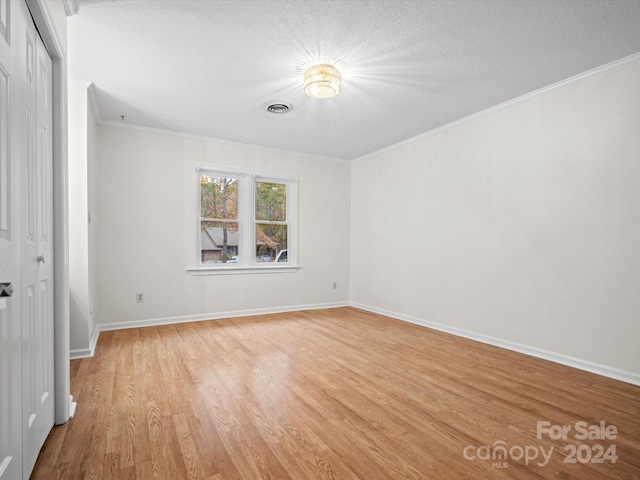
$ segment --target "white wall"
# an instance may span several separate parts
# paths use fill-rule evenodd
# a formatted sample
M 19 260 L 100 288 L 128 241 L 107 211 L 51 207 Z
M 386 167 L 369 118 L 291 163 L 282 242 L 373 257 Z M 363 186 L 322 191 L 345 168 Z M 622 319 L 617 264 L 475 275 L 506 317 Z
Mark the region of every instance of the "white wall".
M 68 114 L 69 132 L 68 147 L 69 165 L 68 170 L 69 182 L 69 270 L 70 348 L 74 355 L 86 355 L 96 334 L 96 326 L 92 312 L 92 301 L 96 287 L 95 250 L 89 247 L 95 240 L 95 226 L 89 225 L 90 211 L 95 206 L 99 184 L 95 176 L 97 156 L 97 120 L 90 92 L 93 87 L 71 81 L 68 85 Z
M 90 182 L 90 196 L 95 194 L 95 206 L 91 207 L 90 252 L 95 261 L 91 271 L 95 274 L 96 290 L 93 305 L 96 323 L 101 325 L 173 317 L 195 316 L 248 310 L 285 309 L 300 306 L 346 303 L 349 298 L 349 204 L 350 164 L 299 154 L 231 144 L 155 131 L 99 125 L 97 133 L 97 152 L 96 171 Z M 191 276 L 186 270 L 187 233 L 185 227 L 187 212 L 187 168 L 191 161 L 295 173 L 299 181 L 299 263 L 302 268 L 294 273 Z M 144 293 L 144 303 L 136 303 L 137 292 Z M 331 288 L 334 281 L 338 282 L 338 290 Z
M 87 168 L 87 86 L 70 82 L 68 86 L 68 123 L 70 135 L 68 143 L 69 205 L 69 286 L 70 346 L 71 350 L 87 348 L 90 340 L 89 319 L 89 310 L 90 306 L 89 293 L 88 229 L 87 218 L 88 201 Z
M 100 183 L 97 174 L 97 166 L 99 149 L 98 142 L 98 120 L 95 105 L 95 98 L 93 93 L 94 85 L 88 86 L 87 95 L 86 129 L 87 135 L 87 163 L 86 172 L 87 184 L 92 186 L 87 190 L 87 209 L 84 213 L 84 220 L 88 227 L 87 235 L 88 239 L 87 251 L 88 259 L 88 273 L 89 313 L 87 318 L 89 338 L 90 342 L 95 342 L 97 338 L 96 324 L 93 312 L 93 305 L 98 286 L 97 273 L 97 263 L 98 253 L 95 247 L 97 239 L 96 232 L 98 227 L 92 213 L 97 208 L 98 196 L 100 189 Z M 90 344 L 90 349 L 96 346 Z
M 636 62 L 546 93 L 356 161 L 351 170 L 351 300 L 355 303 L 507 340 L 640 374 L 640 249 L 640 62 Z

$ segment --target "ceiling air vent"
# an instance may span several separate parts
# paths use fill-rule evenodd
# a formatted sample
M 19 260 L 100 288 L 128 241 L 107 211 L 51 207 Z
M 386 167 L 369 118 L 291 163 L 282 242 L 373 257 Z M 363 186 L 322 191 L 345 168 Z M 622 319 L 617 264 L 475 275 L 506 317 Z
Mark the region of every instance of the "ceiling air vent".
M 293 107 L 289 104 L 278 102 L 273 103 L 269 101 L 264 107 L 268 112 L 276 114 L 282 114 L 287 113 L 292 110 Z

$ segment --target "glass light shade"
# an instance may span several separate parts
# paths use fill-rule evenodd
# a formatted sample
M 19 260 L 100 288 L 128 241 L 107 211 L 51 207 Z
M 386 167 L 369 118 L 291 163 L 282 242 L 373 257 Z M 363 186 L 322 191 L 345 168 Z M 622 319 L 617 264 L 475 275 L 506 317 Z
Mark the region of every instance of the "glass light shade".
M 304 81 L 305 93 L 310 96 L 316 98 L 333 98 L 341 92 L 341 75 L 339 71 L 332 66 L 327 64 L 320 64 L 311 67 L 304 73 Z

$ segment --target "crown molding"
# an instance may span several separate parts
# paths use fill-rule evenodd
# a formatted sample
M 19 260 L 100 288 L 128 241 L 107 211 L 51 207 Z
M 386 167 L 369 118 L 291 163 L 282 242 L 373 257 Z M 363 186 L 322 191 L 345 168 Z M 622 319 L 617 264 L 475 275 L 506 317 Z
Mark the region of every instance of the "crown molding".
M 63 0 L 63 2 L 65 10 L 67 17 L 69 17 L 78 14 L 79 10 L 79 0 Z
M 102 126 L 142 131 L 150 133 L 169 135 L 184 138 L 211 142 L 245 148 L 256 149 L 301 156 L 332 163 L 349 164 L 349 160 L 323 156 L 291 150 L 287 150 L 264 146 L 260 145 L 237 142 L 199 135 L 153 127 L 143 126 L 110 120 L 105 120 L 100 116 L 97 123 Z
M 552 92 L 581 82 L 591 78 L 634 63 L 640 62 L 640 52 L 595 68 L 525 94 L 454 121 L 428 131 L 409 138 L 351 160 L 353 164 L 370 158 L 382 153 L 394 150 L 408 144 L 410 144 L 448 129 L 453 128 L 503 109 L 505 109 L 535 97 L 542 96 Z

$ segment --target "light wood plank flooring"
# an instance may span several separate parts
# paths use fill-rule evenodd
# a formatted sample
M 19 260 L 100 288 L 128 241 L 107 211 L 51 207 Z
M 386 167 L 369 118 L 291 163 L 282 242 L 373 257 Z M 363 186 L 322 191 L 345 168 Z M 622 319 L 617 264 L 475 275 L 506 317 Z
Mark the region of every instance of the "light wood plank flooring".
M 204 479 L 289 480 L 338 479 L 640 479 L 640 387 L 350 308 L 340 308 L 105 332 L 100 335 L 95 358 L 72 361 L 72 392 L 79 405 L 75 419 L 52 430 L 38 460 L 32 479 Z M 590 426 L 604 422 L 617 428 L 616 439 L 576 440 L 576 423 L 583 421 Z M 573 426 L 566 439 L 537 438 L 536 422 Z M 502 441 L 508 450 L 506 459 L 485 459 L 498 452 Z M 550 458 L 546 464 L 540 449 Z M 617 460 L 611 457 L 613 444 Z

